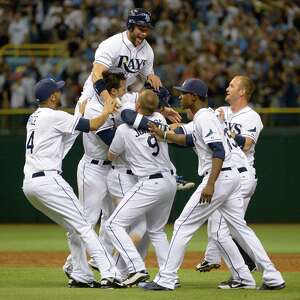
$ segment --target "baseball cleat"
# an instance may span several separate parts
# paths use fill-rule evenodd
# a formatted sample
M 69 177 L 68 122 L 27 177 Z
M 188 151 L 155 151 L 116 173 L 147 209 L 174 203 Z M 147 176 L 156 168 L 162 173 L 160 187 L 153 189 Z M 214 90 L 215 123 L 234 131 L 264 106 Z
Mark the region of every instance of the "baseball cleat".
M 183 179 L 183 176 L 176 176 L 176 180 L 177 188 L 178 191 L 183 190 L 185 190 L 193 188 L 195 185 L 195 183 L 194 182 L 190 182 Z
M 144 288 L 148 283 L 151 283 L 151 281 L 144 281 L 146 282 L 142 282 L 138 283 L 138 287 L 140 288 Z M 175 284 L 175 288 L 181 288 L 181 284 L 179 279 L 177 279 Z
M 175 288 L 181 288 L 181 283 L 179 278 L 177 278 L 175 284 Z
M 203 272 L 208 272 L 212 270 L 213 269 L 219 269 L 221 265 L 219 264 L 212 264 L 205 260 L 204 260 L 196 266 L 196 271 Z
M 164 287 L 152 281 L 153 282 L 149 282 L 144 285 L 143 289 L 145 290 L 160 291 L 172 291 L 171 289 Z
M 68 287 L 71 288 L 101 288 L 101 284 L 99 282 L 95 281 L 88 283 L 84 282 L 80 282 L 75 280 L 71 278 L 68 283 Z
M 253 285 L 244 284 L 240 282 L 235 280 L 231 280 L 231 281 L 224 282 L 219 284 L 218 287 L 220 289 L 255 289 L 256 287 L 257 286 Z
M 102 278 L 100 282 L 101 288 L 113 289 L 116 288 L 126 288 L 127 286 L 125 284 L 118 280 L 114 278 Z
M 279 290 L 285 288 L 285 282 L 284 282 L 281 284 L 273 286 L 269 286 L 264 283 L 262 285 L 259 289 L 260 290 Z
M 150 277 L 147 271 L 143 270 L 141 271 L 137 271 L 139 272 L 129 274 L 129 275 L 126 280 L 123 281 L 123 284 L 130 287 L 131 286 L 136 285 L 141 282 L 143 282 L 149 279 Z

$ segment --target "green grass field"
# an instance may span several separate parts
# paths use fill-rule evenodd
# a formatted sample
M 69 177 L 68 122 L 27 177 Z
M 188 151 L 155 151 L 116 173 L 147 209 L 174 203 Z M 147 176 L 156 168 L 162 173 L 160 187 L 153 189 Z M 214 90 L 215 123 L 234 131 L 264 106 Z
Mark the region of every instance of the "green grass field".
M 70 289 L 66 287 L 67 280 L 60 267 L 36 267 L 32 266 L 24 267 L 9 267 L 1 265 L 1 254 L 11 251 L 27 252 L 42 251 L 67 251 L 67 246 L 64 231 L 55 225 L 0 225 L 0 299 L 49 299 L 53 300 L 64 299 L 94 299 L 112 300 L 156 299 L 185 299 L 189 300 L 200 299 L 251 299 L 259 300 L 276 299 L 280 300 L 291 299 L 300 299 L 300 272 L 283 272 L 288 288 L 280 291 L 270 291 L 244 290 L 226 291 L 216 289 L 217 284 L 228 277 L 228 273 L 223 271 L 216 271 L 202 274 L 188 269 L 180 270 L 179 274 L 183 287 L 173 292 L 146 292 L 137 288 L 118 290 L 86 289 Z M 294 253 L 300 255 L 300 224 L 294 225 L 255 225 L 251 226 L 257 233 L 269 253 Z M 188 251 L 203 251 L 206 244 L 206 229 L 202 228 L 194 237 L 188 247 Z M 257 285 L 261 284 L 261 274 L 256 272 Z M 148 269 L 153 277 L 157 269 Z M 170 236 L 172 228 L 168 226 L 168 235 Z

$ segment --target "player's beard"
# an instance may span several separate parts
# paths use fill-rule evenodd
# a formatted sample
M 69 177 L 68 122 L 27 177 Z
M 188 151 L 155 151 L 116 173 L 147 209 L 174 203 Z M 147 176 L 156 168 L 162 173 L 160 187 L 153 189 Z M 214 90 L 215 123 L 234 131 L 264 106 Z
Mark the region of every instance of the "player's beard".
M 139 36 L 133 33 L 132 32 L 131 39 L 132 43 L 137 47 L 138 46 L 143 42 L 145 38 Z

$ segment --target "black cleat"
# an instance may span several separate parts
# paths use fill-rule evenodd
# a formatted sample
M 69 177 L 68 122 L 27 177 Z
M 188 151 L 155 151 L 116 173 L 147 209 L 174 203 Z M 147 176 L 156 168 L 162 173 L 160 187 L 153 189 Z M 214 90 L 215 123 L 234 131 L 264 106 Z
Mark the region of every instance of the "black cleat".
M 68 286 L 70 288 L 101 288 L 101 284 L 99 282 L 95 281 L 89 283 L 81 282 L 75 280 L 71 278 L 69 281 Z
M 284 282 L 281 284 L 273 286 L 269 286 L 264 283 L 262 285 L 259 289 L 260 290 L 280 290 L 285 288 L 285 282 Z
M 231 280 L 231 281 L 224 282 L 219 284 L 218 287 L 220 289 L 255 289 L 256 287 L 255 285 L 251 285 L 245 284 L 235 280 Z
M 147 271 L 143 270 L 142 270 L 135 273 L 130 273 L 126 280 L 123 281 L 123 284 L 130 287 L 131 286 L 136 285 L 141 282 L 143 282 L 149 279 L 150 277 Z
M 100 280 L 101 288 L 113 289 L 118 288 L 126 288 L 127 286 L 125 284 L 118 280 L 114 278 L 104 278 Z
M 172 291 L 171 289 L 164 287 L 152 281 L 153 282 L 150 282 L 146 283 L 143 287 L 144 290 L 161 291 Z
M 219 269 L 221 265 L 219 264 L 214 264 L 207 262 L 209 261 L 204 260 L 196 266 L 196 271 L 203 272 L 208 272 L 212 270 L 213 269 Z

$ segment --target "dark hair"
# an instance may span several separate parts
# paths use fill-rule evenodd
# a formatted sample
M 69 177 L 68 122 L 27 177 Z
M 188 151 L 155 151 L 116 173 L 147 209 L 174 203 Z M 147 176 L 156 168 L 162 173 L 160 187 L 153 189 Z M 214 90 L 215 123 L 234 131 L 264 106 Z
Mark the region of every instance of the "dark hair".
M 108 92 L 112 92 L 111 91 L 113 88 L 116 89 L 120 88 L 120 84 L 122 80 L 126 80 L 126 76 L 124 72 L 114 72 L 109 70 L 102 72 L 103 80 L 105 81 L 105 85 Z

